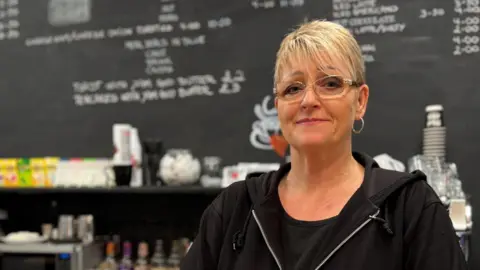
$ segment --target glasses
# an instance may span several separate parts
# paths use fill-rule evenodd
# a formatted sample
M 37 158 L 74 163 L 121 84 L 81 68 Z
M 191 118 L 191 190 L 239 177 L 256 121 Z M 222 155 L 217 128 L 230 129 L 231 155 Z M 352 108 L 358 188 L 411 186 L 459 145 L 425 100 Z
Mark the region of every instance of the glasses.
M 319 79 L 314 82 L 314 92 L 318 98 L 323 99 L 333 99 L 338 98 L 344 95 L 351 86 L 358 87 L 362 85 L 361 83 L 350 80 L 337 75 L 329 75 Z M 303 100 L 307 90 L 307 85 L 301 82 L 296 81 L 292 82 L 278 83 L 279 87 L 274 89 L 275 95 L 280 99 L 284 101 L 291 102 L 297 102 Z

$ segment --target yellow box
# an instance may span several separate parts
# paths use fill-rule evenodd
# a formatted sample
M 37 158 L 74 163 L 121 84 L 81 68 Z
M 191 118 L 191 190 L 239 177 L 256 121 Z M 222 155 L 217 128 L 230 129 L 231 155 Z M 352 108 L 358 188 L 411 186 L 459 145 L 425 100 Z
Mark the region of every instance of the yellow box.
M 4 182 L 4 186 L 7 187 L 19 187 L 20 185 L 18 170 L 17 163 L 17 159 L 13 158 L 9 158 L 7 159 L 3 159 L 4 168 L 3 173 L 5 177 Z
M 51 187 L 55 181 L 55 177 L 57 166 L 60 160 L 60 158 L 58 157 L 45 157 L 45 165 L 46 177 L 45 186 Z
M 6 176 L 5 169 L 5 163 L 4 159 L 0 159 L 0 187 L 4 187 L 5 185 L 5 180 Z
M 46 172 L 46 167 L 45 158 L 31 158 L 30 161 L 30 165 L 31 175 L 32 185 L 35 187 L 45 187 L 46 185 L 46 181 L 47 177 Z

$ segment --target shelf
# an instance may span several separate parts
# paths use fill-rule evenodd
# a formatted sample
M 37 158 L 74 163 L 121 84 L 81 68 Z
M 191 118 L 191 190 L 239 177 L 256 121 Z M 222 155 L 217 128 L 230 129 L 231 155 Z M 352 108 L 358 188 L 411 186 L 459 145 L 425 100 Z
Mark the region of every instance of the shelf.
M 140 187 L 136 188 L 130 187 L 98 187 L 93 188 L 81 187 L 76 188 L 72 187 L 60 188 L 62 187 L 50 188 L 36 187 L 14 188 L 0 188 L 0 194 L 15 194 L 24 195 L 33 194 L 31 195 L 52 194 L 85 193 L 86 194 L 176 194 L 180 195 L 185 194 L 197 194 L 214 195 L 219 194 L 222 190 L 222 188 L 208 188 L 200 186 L 166 186 L 164 187 Z
M 15 244 L 6 244 L 2 243 L 0 246 L 0 253 L 8 253 L 31 254 L 50 254 L 69 253 L 73 253 L 77 245 L 73 244 L 63 244 L 41 243 L 37 243 Z

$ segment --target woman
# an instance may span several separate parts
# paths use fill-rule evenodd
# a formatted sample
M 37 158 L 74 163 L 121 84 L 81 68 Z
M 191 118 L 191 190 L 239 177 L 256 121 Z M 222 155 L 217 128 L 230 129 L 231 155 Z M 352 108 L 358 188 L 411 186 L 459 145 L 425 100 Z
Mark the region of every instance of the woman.
M 181 270 L 206 269 L 230 270 L 235 269 L 280 269 L 284 270 L 297 269 L 369 269 L 447 270 L 468 269 L 446 209 L 425 180 L 425 176 L 422 172 L 405 173 L 383 170 L 369 156 L 352 151 L 351 133 L 360 133 L 364 126 L 363 120 L 370 91 L 365 82 L 365 69 L 360 48 L 350 33 L 340 25 L 324 21 L 313 21 L 304 24 L 284 38 L 278 51 L 275 69 L 275 103 L 282 133 L 291 146 L 291 162 L 278 170 L 231 185 L 205 210 L 197 237 L 183 261 Z

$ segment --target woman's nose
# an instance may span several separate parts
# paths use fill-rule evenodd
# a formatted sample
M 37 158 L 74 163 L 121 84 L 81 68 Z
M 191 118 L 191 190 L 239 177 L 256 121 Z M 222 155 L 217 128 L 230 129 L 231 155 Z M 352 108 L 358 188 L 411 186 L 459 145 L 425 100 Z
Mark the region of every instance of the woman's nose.
M 318 107 L 320 104 L 318 96 L 317 96 L 313 87 L 307 87 L 304 91 L 304 95 L 301 102 L 303 108 L 311 107 Z

